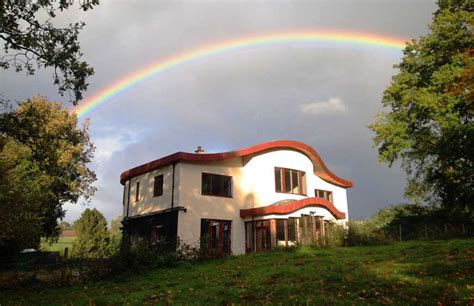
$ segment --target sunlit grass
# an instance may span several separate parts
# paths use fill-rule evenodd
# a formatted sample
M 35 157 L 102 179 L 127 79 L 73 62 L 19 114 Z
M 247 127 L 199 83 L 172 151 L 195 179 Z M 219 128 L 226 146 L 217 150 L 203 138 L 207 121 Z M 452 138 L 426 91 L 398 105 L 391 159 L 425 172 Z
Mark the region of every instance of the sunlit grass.
M 303 249 L 254 254 L 198 263 L 181 263 L 176 267 L 116 276 L 102 281 L 62 288 L 32 288 L 19 295 L 14 291 L 0 293 L 0 304 L 16 303 L 23 304 L 86 304 L 90 302 L 97 304 L 147 304 L 231 304 L 269 303 L 322 304 L 437 304 L 470 303 L 474 295 L 474 240 L 460 240 L 427 242 L 413 241 L 384 246 L 347 248 Z
M 58 241 L 55 243 L 51 244 L 45 240 L 41 241 L 40 249 L 43 251 L 46 251 L 59 252 L 63 257 L 65 248 L 68 247 L 70 255 L 72 250 L 74 239 L 75 241 L 76 237 L 59 237 Z

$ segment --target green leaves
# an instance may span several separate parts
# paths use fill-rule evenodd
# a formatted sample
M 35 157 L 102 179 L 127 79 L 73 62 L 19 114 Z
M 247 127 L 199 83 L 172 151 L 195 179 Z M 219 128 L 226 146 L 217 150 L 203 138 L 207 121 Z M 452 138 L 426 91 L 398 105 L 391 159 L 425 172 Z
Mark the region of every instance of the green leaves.
M 109 246 L 110 240 L 109 233 L 107 227 L 107 222 L 103 215 L 96 209 L 92 209 L 87 208 L 81 215 L 81 217 L 75 222 L 74 227 L 76 231 L 77 237 L 74 243 L 74 255 L 81 257 L 94 257 L 98 258 L 110 255 L 109 250 L 110 250 Z
M 87 123 L 81 128 L 77 128 L 77 119 L 75 115 L 71 115 L 58 103 L 50 103 L 42 97 L 34 97 L 30 100 L 20 103 L 15 110 L 11 109 L 0 115 L 0 191 L 0 215 L 5 218 L 0 218 L 0 227 L 5 228 L 21 228 L 8 237 L 0 235 L 0 253 L 4 246 L 7 250 L 10 242 L 16 241 L 20 242 L 22 238 L 14 233 L 22 233 L 28 228 L 35 228 L 34 234 L 29 234 L 34 237 L 37 245 L 39 236 L 54 237 L 58 235 L 57 219 L 64 216 L 62 205 L 67 202 L 76 203 L 81 196 L 87 199 L 96 191 L 92 184 L 96 178 L 94 173 L 87 166 L 93 155 L 94 147 L 88 136 Z M 16 246 L 11 249 L 16 250 Z
M 400 159 L 409 176 L 409 184 L 406 191 L 408 196 L 423 198 L 426 202 L 439 201 L 447 207 L 472 205 L 474 198 L 473 185 L 474 177 L 473 170 L 474 154 L 465 150 L 466 146 L 472 148 L 472 138 L 474 107 L 473 81 L 474 64 L 473 7 L 464 1 L 441 1 L 440 6 L 430 27 L 431 33 L 406 45 L 401 63 L 397 66 L 401 71 L 394 76 L 390 85 L 385 91 L 382 102 L 387 111 L 378 115 L 374 123 L 369 126 L 375 133 L 374 142 L 379 152 L 379 160 L 391 164 Z M 419 194 L 409 194 L 415 191 Z
M 0 57 L 0 67 L 5 69 L 12 68 L 19 72 L 24 71 L 29 75 L 34 74 L 37 68 L 52 68 L 54 84 L 58 85 L 60 94 L 64 95 L 67 91 L 70 95 L 74 105 L 82 98 L 82 94 L 87 90 L 88 84 L 85 80 L 95 72 L 86 62 L 81 60 L 82 55 L 78 39 L 78 35 L 84 26 L 84 22 L 78 22 L 63 28 L 57 28 L 50 19 L 57 17 L 55 12 L 68 9 L 75 1 L 46 1 L 0 1 L 0 38 L 3 42 L 4 55 Z M 79 2 L 81 9 L 85 11 L 98 4 L 98 0 L 83 0 Z M 37 17 L 42 12 L 46 12 L 50 18 L 40 22 Z

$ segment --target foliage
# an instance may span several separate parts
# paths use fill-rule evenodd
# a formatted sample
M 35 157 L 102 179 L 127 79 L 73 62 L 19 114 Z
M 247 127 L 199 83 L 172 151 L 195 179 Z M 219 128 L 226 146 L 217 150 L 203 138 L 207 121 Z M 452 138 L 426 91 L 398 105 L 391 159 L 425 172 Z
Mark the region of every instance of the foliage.
M 107 222 L 104 216 L 96 209 L 92 209 L 87 208 L 81 215 L 81 217 L 76 221 L 75 226 L 77 237 L 74 243 L 74 255 L 78 257 L 91 258 L 102 258 L 111 255 L 111 249 L 109 233 L 107 229 Z
M 60 29 L 52 20 L 61 12 L 73 6 L 74 1 L 54 1 L 50 0 L 34 1 L 17 1 L 7 0 L 0 2 L 0 38 L 3 42 L 4 55 L 0 59 L 0 67 L 6 69 L 13 67 L 17 72 L 25 70 L 28 75 L 34 74 L 36 68 L 50 67 L 54 69 L 53 79 L 55 84 L 59 86 L 59 91 L 62 95 L 68 91 L 74 104 L 82 99 L 82 93 L 89 87 L 85 80 L 93 74 L 93 69 L 84 61 L 79 60 L 82 56 L 78 39 L 78 34 L 85 24 L 84 22 L 76 22 Z M 79 2 L 80 8 L 85 11 L 98 4 L 98 0 L 83 0 Z
M 399 240 L 401 234 L 401 239 L 405 240 L 414 239 L 441 239 L 474 236 L 474 221 L 471 219 L 467 219 L 464 215 L 456 216 L 442 208 L 424 206 L 413 204 L 405 204 L 385 208 L 379 211 L 371 220 L 372 224 L 376 224 L 376 228 L 383 231 L 385 235 L 393 240 Z
M 0 227 L 5 230 L 0 231 L 0 253 L 13 253 L 24 248 L 39 246 L 40 236 L 53 239 L 59 234 L 58 219 L 65 215 L 61 205 L 67 202 L 76 203 L 81 195 L 87 199 L 96 190 L 91 185 L 96 176 L 87 166 L 92 157 L 94 148 L 90 141 L 86 123 L 82 128 L 78 128 L 76 115 L 71 114 L 58 103 L 50 103 L 42 97 L 35 97 L 31 99 L 20 103 L 16 109 L 9 107 L 0 116 Z
M 119 215 L 117 217 L 112 220 L 111 219 L 110 229 L 110 233 L 112 237 L 117 237 L 120 241 L 122 233 L 121 227 L 122 229 L 122 217 L 123 216 Z
M 60 225 L 58 225 L 61 231 L 62 232 L 67 230 L 71 230 L 73 229 L 72 225 L 69 222 L 63 221 L 58 224 Z
M 412 241 L 381 246 L 313 249 L 303 248 L 287 252 L 268 252 L 195 263 L 181 263 L 175 267 L 155 269 L 118 275 L 101 281 L 60 288 L 54 285 L 22 290 L 20 296 L 17 290 L 0 290 L 0 301 L 1 305 L 16 304 L 133 304 L 210 304 L 214 305 L 229 304 L 307 304 L 314 305 L 351 304 L 388 304 L 401 305 L 424 304 L 434 305 L 469 304 L 474 292 L 474 263 L 472 259 L 474 248 L 474 239 L 445 241 Z
M 440 204 L 455 214 L 463 213 L 474 219 L 474 163 L 472 151 L 474 144 L 474 81 L 474 18 L 472 1 L 442 0 L 430 27 L 431 33 L 407 44 L 401 63 L 396 66 L 400 72 L 393 77 L 391 85 L 385 90 L 382 103 L 390 112 L 380 113 L 370 128 L 375 132 L 374 143 L 378 148 L 380 161 L 391 164 L 400 159 L 409 177 L 406 193 L 413 201 Z
M 325 242 L 327 246 L 334 247 L 338 247 L 345 246 L 345 242 L 347 237 L 347 227 L 345 224 L 341 224 L 336 222 L 329 222 L 326 227 L 326 233 Z
M 382 230 L 376 228 L 372 222 L 368 221 L 351 221 L 348 223 L 347 234 L 345 244 L 347 246 L 363 246 L 376 245 L 387 244 L 389 241 Z

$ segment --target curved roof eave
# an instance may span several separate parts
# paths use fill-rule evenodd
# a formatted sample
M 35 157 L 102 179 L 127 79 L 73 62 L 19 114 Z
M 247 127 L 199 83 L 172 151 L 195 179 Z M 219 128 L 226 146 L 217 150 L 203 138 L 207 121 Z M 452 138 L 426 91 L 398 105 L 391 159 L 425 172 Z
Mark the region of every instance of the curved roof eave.
M 307 145 L 298 141 L 286 140 L 277 140 L 263 143 L 234 151 L 220 153 L 200 154 L 182 152 L 178 152 L 142 165 L 128 170 L 122 173 L 120 179 L 121 185 L 131 178 L 171 164 L 183 161 L 194 162 L 202 162 L 219 161 L 239 157 L 262 153 L 267 151 L 279 149 L 291 149 L 305 154 L 313 162 L 315 174 L 324 180 L 338 186 L 346 188 L 353 187 L 353 182 L 340 178 L 331 172 L 314 149 Z

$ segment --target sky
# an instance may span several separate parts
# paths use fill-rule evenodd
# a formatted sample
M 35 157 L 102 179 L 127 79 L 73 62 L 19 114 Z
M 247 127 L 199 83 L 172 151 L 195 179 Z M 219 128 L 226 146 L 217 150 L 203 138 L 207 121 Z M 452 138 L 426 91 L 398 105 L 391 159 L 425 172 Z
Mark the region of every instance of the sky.
M 370 217 L 383 207 L 408 201 L 402 196 L 407 177 L 398 164 L 391 167 L 377 163 L 377 149 L 373 147 L 373 134 L 367 127 L 382 109 L 381 100 L 384 91 L 397 71 L 393 66 L 402 58 L 402 51 L 376 47 L 331 43 L 295 43 L 249 48 L 209 57 L 180 66 L 140 83 L 111 99 L 87 115 L 90 121 L 90 133 L 96 148 L 95 158 L 91 165 L 99 178 L 95 184 L 98 190 L 90 203 L 66 204 L 66 221 L 75 221 L 85 208 L 98 208 L 109 221 L 122 213 L 122 187 L 119 182 L 120 173 L 130 168 L 178 151 L 193 152 L 199 144 L 209 153 L 233 150 L 270 140 L 289 139 L 303 142 L 313 147 L 336 175 L 354 182 L 356 186 L 348 190 L 349 216 L 355 220 Z M 87 24 L 80 36 L 83 58 L 96 69 L 85 98 L 131 73 L 173 55 L 220 42 L 257 35 L 295 31 L 322 31 L 327 30 L 354 31 L 401 38 L 407 41 L 426 34 L 436 6 L 435 1 L 421 0 L 239 1 L 148 1 L 101 0 L 100 5 L 87 13 L 72 8 L 58 16 L 57 25 L 83 20 Z M 4 69 L 0 79 L 0 93 L 11 101 L 20 101 L 39 94 L 70 107 L 67 98 L 59 96 L 53 83 L 50 70 L 42 70 L 31 76 Z

